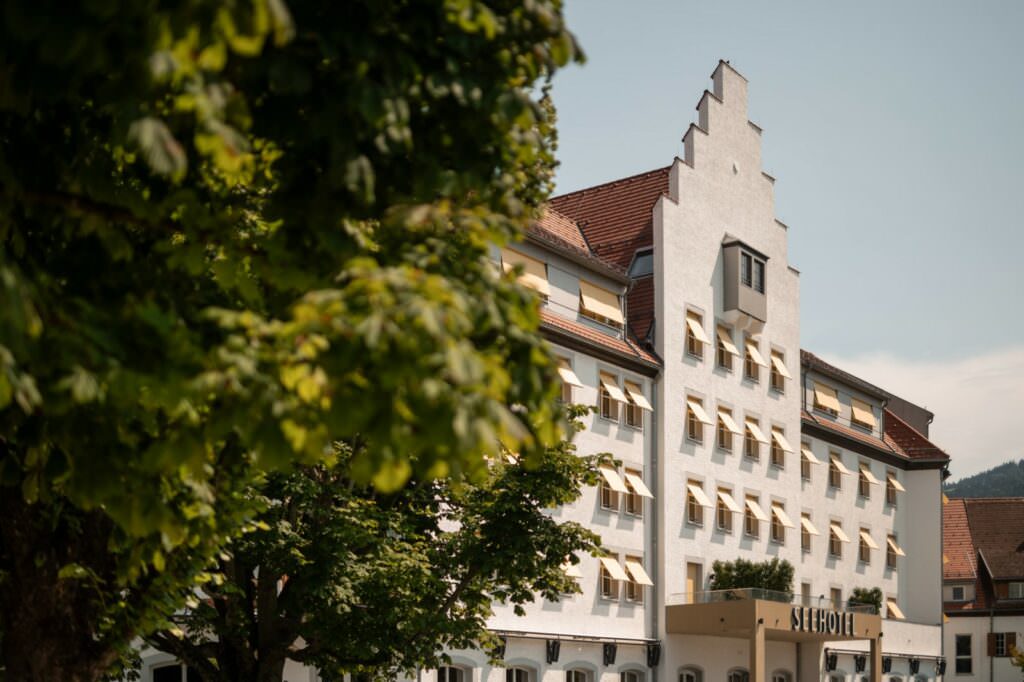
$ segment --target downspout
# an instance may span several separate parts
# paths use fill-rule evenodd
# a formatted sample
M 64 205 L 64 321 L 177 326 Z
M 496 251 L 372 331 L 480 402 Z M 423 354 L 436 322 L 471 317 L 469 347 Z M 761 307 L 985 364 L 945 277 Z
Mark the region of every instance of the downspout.
M 651 393 L 651 400 L 652 406 L 650 423 L 651 431 L 650 445 L 651 481 L 655 491 L 660 493 L 652 505 L 652 511 L 649 521 L 650 544 L 653 561 L 649 564 L 654 574 L 652 580 L 654 584 L 649 617 L 650 623 L 650 632 L 649 639 L 658 639 L 659 618 L 658 613 L 661 607 L 661 600 L 658 590 L 660 574 L 660 562 L 658 550 L 658 504 L 661 500 L 661 496 L 658 484 L 659 479 L 658 472 L 658 423 L 657 419 L 658 411 L 657 388 L 655 384 Z M 651 682 L 658 682 L 657 671 L 657 666 L 650 667 Z
M 994 609 L 989 609 L 989 626 L 985 641 L 986 651 L 987 653 L 988 641 L 989 636 L 994 632 Z M 994 655 L 988 655 L 989 678 L 989 682 L 994 682 Z

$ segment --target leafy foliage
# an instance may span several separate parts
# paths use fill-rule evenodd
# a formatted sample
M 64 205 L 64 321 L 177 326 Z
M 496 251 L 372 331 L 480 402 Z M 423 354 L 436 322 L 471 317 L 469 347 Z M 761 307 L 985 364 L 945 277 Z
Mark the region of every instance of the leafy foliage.
M 333 463 L 332 439 L 366 442 L 346 464 L 352 484 L 394 493 L 410 480 L 488 476 L 480 456 L 506 443 L 531 463 L 562 435 L 551 362 L 537 337 L 535 299 L 488 263 L 489 248 L 519 235 L 550 188 L 549 127 L 533 86 L 577 55 L 557 0 L 484 4 L 475 0 L 358 0 L 340 3 L 271 0 L 53 3 L 12 0 L 0 15 L 0 490 L 0 635 L 8 673 L 22 679 L 97 679 L 136 634 L 157 628 L 197 582 L 210 581 L 209 562 L 260 506 L 247 487 L 269 471 Z
M 709 590 L 753 588 L 783 592 L 791 592 L 794 573 L 794 567 L 788 561 L 777 558 L 760 562 L 753 562 L 742 558 L 727 562 L 718 560 L 713 563 L 712 572 L 709 578 Z
M 1007 462 L 988 470 L 946 485 L 943 489 L 949 497 L 954 498 L 1020 497 L 1024 495 L 1024 459 L 1013 462 Z
M 861 588 L 860 587 L 852 589 L 848 602 L 849 606 L 864 605 L 870 605 L 874 607 L 876 613 L 880 613 L 882 607 L 883 593 L 881 589 L 877 587 L 873 588 Z
M 598 551 L 598 537 L 577 523 L 559 522 L 545 511 L 577 500 L 582 486 L 597 484 L 599 457 L 577 457 L 574 446 L 568 440 L 548 449 L 532 467 L 511 456 L 493 460 L 484 481 L 462 484 L 448 479 L 412 482 L 396 493 L 384 494 L 353 484 L 347 473 L 349 460 L 358 454 L 348 445 L 335 465 L 305 467 L 293 473 L 273 475 L 264 489 L 267 510 L 257 521 L 262 528 L 236 539 L 219 565 L 226 582 L 204 588 L 205 599 L 194 599 L 187 614 L 176 621 L 187 637 L 166 630 L 150 638 L 150 643 L 185 660 L 207 680 L 280 680 L 286 657 L 311 665 L 331 676 L 363 672 L 390 679 L 399 672 L 411 673 L 418 667 L 437 667 L 443 647 L 466 648 L 495 643 L 485 624 L 494 602 L 518 605 L 533 601 L 535 594 L 551 601 L 580 589 L 561 567 L 568 557 Z M 587 408 L 573 408 L 575 418 Z

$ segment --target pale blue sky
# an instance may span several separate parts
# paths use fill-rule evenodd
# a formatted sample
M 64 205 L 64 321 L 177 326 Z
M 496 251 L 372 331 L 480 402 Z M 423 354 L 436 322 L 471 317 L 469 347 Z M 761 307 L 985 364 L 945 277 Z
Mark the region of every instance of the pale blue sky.
M 566 16 L 589 58 L 585 66 L 570 68 L 554 79 L 560 138 L 559 193 L 667 165 L 681 150 L 680 137 L 695 116 L 695 106 L 719 58 L 728 59 L 749 81 L 750 118 L 764 129 L 764 169 L 775 177 L 776 216 L 789 225 L 790 262 L 801 271 L 801 345 L 826 357 L 851 363 L 882 358 L 895 367 L 920 366 L 917 384 L 893 388 L 882 375 L 865 377 L 926 405 L 931 399 L 927 371 L 984 357 L 996 358 L 1024 347 L 1024 273 L 1024 172 L 1024 2 L 737 2 L 661 0 L 567 0 Z M 1010 395 L 1015 423 L 1024 394 Z M 963 445 L 994 449 L 962 434 Z M 997 448 L 1013 457 L 1008 442 Z

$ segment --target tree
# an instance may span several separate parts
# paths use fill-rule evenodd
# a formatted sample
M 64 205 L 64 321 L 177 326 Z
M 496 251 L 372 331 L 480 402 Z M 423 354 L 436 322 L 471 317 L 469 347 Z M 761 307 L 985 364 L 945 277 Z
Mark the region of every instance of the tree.
M 174 654 L 210 682 L 243 680 L 280 682 L 286 657 L 315 667 L 332 677 L 344 673 L 371 673 L 380 679 L 439 664 L 441 649 L 494 645 L 485 625 L 494 601 L 518 606 L 539 596 L 552 600 L 580 589 L 562 568 L 568 557 L 597 552 L 599 537 L 575 522 L 560 522 L 544 511 L 576 500 L 583 485 L 597 484 L 599 457 L 578 457 L 570 441 L 562 441 L 530 466 L 513 457 L 494 459 L 484 480 L 477 483 L 442 480 L 416 480 L 392 495 L 353 484 L 347 474 L 353 450 L 346 447 L 339 462 L 272 476 L 264 490 L 268 510 L 259 518 L 263 528 L 234 541 L 219 566 L 226 583 L 208 586 L 177 624 L 187 635 L 183 638 L 167 630 L 148 638 L 152 646 Z M 575 418 L 586 408 L 572 408 Z
M 196 585 L 212 579 L 208 563 L 259 507 L 248 486 L 267 472 L 329 460 L 334 438 L 371 443 L 348 463 L 352 482 L 393 493 L 409 480 L 487 475 L 480 456 L 504 442 L 531 461 L 560 436 L 553 367 L 537 335 L 536 300 L 490 266 L 487 249 L 519 235 L 550 188 L 546 127 L 534 87 L 577 54 L 557 1 L 483 3 L 472 0 L 365 0 L 340 3 L 270 0 L 59 3 L 11 0 L 0 14 L 0 486 L 0 645 L 7 676 L 21 680 L 95 680 L 116 661 L 133 637 L 159 628 Z
M 874 613 L 881 613 L 883 594 L 880 588 L 876 587 L 874 588 L 854 588 L 848 600 L 849 606 L 866 605 L 870 605 L 874 607 Z
M 1024 674 L 1024 651 L 1014 646 L 1010 648 L 1011 665 L 1020 669 Z
M 719 590 L 751 588 L 782 592 L 791 592 L 794 570 L 792 564 L 777 557 L 763 562 L 753 562 L 743 559 L 738 559 L 728 562 L 718 560 L 713 563 L 709 583 L 709 590 Z

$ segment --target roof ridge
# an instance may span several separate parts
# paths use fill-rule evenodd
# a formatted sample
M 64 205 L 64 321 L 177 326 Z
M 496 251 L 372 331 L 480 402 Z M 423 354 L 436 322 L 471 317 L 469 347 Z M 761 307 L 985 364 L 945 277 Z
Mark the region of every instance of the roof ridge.
M 608 181 L 562 194 L 551 197 L 550 201 L 562 199 L 586 192 L 603 188 L 639 178 L 643 176 L 650 175 L 661 172 L 665 172 L 670 170 L 672 166 L 670 165 Z

